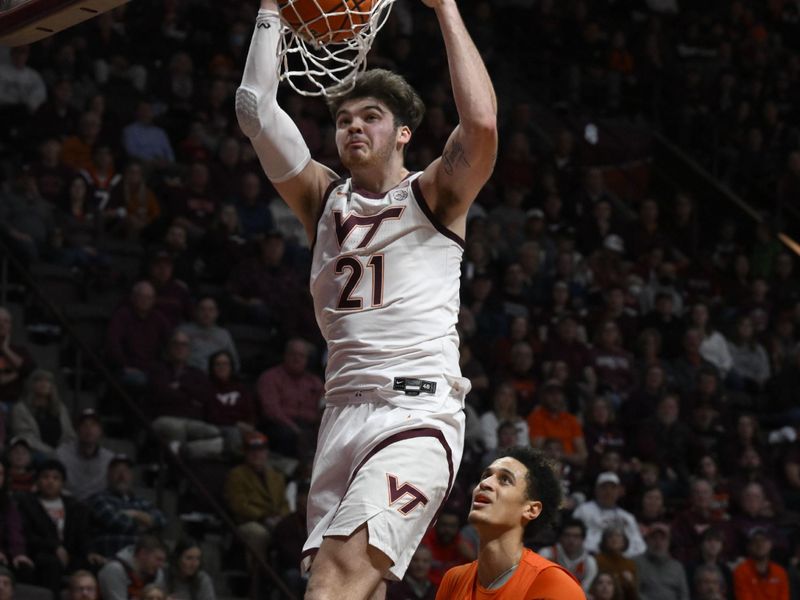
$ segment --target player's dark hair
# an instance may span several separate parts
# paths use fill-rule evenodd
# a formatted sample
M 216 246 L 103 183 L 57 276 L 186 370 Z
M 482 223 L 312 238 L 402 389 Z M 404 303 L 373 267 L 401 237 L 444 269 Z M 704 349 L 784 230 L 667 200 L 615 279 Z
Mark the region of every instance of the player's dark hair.
M 509 450 L 503 455 L 521 462 L 527 468 L 527 499 L 542 502 L 542 510 L 539 516 L 529 525 L 536 531 L 540 531 L 554 524 L 558 516 L 563 499 L 563 495 L 561 483 L 556 473 L 555 465 L 544 453 L 539 450 L 528 447 L 517 447 Z
M 425 112 L 425 105 L 416 91 L 402 76 L 384 69 L 371 69 L 359 76 L 353 88 L 349 91 L 340 95 L 329 97 L 327 101 L 328 108 L 334 120 L 343 103 L 348 101 L 368 97 L 372 97 L 384 103 L 392 113 L 396 126 L 403 125 L 414 131 L 420 124 Z

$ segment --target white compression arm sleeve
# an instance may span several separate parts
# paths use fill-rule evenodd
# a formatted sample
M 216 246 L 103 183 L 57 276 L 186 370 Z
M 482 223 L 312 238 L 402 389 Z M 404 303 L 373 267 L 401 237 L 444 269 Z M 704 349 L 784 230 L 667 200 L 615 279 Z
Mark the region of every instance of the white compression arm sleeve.
M 279 107 L 276 100 L 279 77 L 279 66 L 278 48 L 282 26 L 277 13 L 263 10 L 259 11 L 248 54 L 241 85 L 237 90 L 235 100 L 236 114 L 241 130 L 250 138 L 264 171 L 270 180 L 277 183 L 288 180 L 301 172 L 311 159 L 310 152 L 299 130 L 288 114 Z

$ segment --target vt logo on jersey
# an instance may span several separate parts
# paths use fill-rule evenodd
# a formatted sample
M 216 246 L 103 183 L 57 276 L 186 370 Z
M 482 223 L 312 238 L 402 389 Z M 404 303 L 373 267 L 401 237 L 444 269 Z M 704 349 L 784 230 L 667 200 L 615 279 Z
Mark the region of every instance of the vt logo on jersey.
M 389 207 L 374 215 L 365 216 L 349 213 L 343 220 L 341 211 L 333 211 L 337 239 L 340 249 L 353 230 L 358 227 L 367 227 L 369 228 L 357 248 L 364 248 L 374 238 L 383 222 L 387 220 L 399 219 L 406 207 Z
M 406 482 L 399 484 L 398 478 L 394 475 L 387 473 L 387 479 L 389 491 L 389 505 L 391 506 L 404 498 L 409 497 L 407 502 L 397 507 L 398 511 L 405 516 L 409 515 L 417 506 L 428 504 L 428 498 L 421 490 Z

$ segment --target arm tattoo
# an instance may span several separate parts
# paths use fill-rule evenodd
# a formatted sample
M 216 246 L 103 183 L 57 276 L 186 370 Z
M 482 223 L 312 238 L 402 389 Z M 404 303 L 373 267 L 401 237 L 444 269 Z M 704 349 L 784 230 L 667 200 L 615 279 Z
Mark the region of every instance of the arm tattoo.
M 445 174 L 452 175 L 454 172 L 455 168 L 461 166 L 469 168 L 470 165 L 465 156 L 465 150 L 461 143 L 455 140 L 449 147 L 445 148 L 442 157 Z

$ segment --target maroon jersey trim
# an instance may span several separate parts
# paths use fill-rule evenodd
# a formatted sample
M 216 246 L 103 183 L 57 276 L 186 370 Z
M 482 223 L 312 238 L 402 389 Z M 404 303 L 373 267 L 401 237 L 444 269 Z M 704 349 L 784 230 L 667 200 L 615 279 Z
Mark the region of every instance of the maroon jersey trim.
M 346 181 L 346 178 L 340 178 L 331 182 L 326 189 L 321 203 L 315 223 L 315 233 L 314 238 L 311 242 L 310 247 L 310 252 L 312 256 L 314 251 L 319 231 L 319 224 L 325 212 L 325 210 L 330 200 L 333 190 L 338 186 L 342 184 Z
M 434 215 L 426 201 L 422 192 L 418 177 L 411 182 L 413 193 L 420 208 L 436 230 L 445 236 L 459 244 L 463 248 L 465 248 L 465 241 L 459 236 L 440 222 L 438 218 Z

